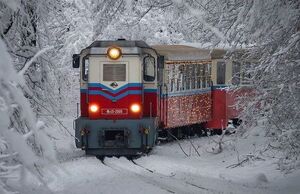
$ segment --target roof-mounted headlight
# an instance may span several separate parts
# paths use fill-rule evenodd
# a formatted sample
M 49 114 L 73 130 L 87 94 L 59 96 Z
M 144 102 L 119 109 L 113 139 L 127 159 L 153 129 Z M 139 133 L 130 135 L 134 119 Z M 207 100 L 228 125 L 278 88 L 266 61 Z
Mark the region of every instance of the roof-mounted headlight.
M 122 52 L 120 48 L 118 47 L 113 46 L 109 48 L 108 47 L 107 54 L 107 55 L 110 59 L 115 60 L 119 59 L 122 55 Z

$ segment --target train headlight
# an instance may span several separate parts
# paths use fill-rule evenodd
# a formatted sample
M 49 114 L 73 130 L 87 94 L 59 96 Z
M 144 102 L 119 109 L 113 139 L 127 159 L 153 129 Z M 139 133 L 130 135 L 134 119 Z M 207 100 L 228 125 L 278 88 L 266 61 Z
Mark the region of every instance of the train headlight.
M 110 59 L 115 60 L 119 59 L 121 57 L 122 53 L 121 49 L 117 47 L 110 47 L 107 51 L 107 55 Z
M 91 112 L 96 113 L 97 112 L 99 108 L 98 105 L 93 104 L 92 106 L 91 104 L 89 108 Z
M 137 113 L 141 111 L 141 108 L 139 104 L 135 104 L 131 105 L 131 108 L 130 108 L 132 112 Z

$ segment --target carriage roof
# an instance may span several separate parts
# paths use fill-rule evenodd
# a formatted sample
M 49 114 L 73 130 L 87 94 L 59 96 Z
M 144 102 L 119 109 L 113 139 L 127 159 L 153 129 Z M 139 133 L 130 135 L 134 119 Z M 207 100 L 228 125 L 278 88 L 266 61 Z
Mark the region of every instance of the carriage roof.
M 206 49 L 198 48 L 190 46 L 182 45 L 155 45 L 151 47 L 154 48 L 160 55 L 164 55 L 166 59 L 166 60 L 173 61 L 190 61 L 188 60 L 194 61 L 205 60 L 218 59 L 223 58 L 226 53 L 226 50 L 222 49 Z

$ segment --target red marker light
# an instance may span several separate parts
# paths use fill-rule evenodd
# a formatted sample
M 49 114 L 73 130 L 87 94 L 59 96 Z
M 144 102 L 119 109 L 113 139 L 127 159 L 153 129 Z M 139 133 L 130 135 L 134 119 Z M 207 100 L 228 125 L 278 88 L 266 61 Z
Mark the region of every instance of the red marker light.
M 136 113 L 140 112 L 141 108 L 139 104 L 135 104 L 131 105 L 131 108 L 130 108 L 132 112 Z
M 95 105 L 90 105 L 89 110 L 90 108 L 90 111 L 94 113 L 98 111 L 99 107 L 98 106 L 94 104 Z

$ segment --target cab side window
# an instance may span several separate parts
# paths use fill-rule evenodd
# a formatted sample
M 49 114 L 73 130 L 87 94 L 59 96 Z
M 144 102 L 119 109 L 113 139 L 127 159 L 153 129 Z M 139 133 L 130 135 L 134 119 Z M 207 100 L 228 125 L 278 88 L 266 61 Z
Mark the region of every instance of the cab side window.
M 83 57 L 82 62 L 82 78 L 84 81 L 88 81 L 89 66 L 89 58 L 87 57 Z
M 143 78 L 144 76 L 144 81 L 154 81 L 155 79 L 155 58 L 151 56 L 146 56 L 143 61 L 144 74 Z

